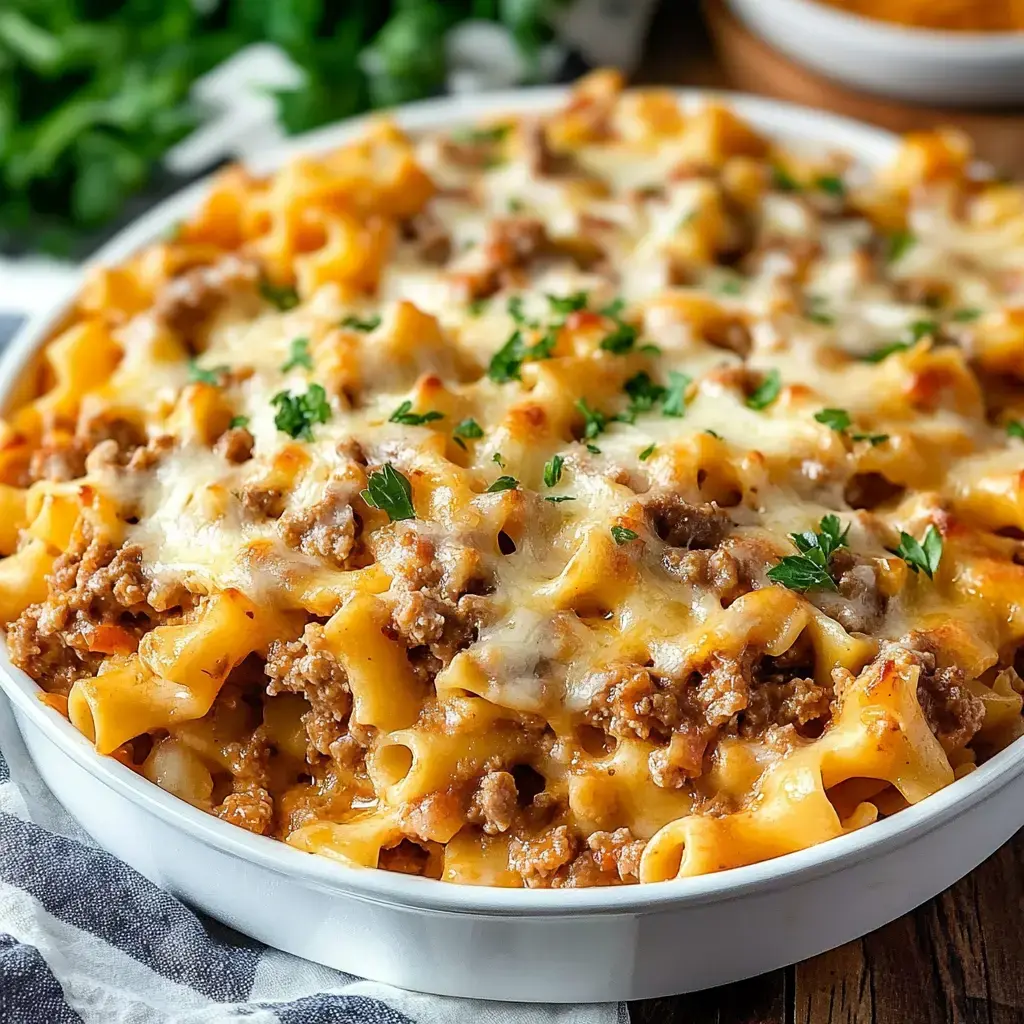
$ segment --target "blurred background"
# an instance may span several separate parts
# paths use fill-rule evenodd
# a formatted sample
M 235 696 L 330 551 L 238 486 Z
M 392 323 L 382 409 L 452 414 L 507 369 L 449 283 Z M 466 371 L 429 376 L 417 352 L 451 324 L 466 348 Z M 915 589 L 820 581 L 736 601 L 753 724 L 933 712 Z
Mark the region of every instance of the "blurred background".
M 1024 0 L 390 0 L 0 0 L 0 318 L 28 314 L 52 301 L 76 263 L 149 205 L 229 160 L 277 145 L 289 136 L 371 109 L 443 94 L 570 80 L 595 65 L 617 65 L 636 82 L 750 91 L 832 110 L 901 131 L 953 123 L 970 131 L 981 155 L 1005 173 L 1024 174 Z

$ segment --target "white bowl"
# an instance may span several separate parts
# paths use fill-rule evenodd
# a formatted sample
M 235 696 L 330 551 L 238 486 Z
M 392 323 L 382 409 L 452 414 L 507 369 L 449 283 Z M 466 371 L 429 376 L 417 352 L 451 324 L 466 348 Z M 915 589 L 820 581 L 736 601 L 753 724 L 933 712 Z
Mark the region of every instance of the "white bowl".
M 913 102 L 955 105 L 1006 105 L 1024 102 L 1024 32 L 996 33 L 938 31 L 915 28 L 869 19 L 811 0 L 725 0 L 738 17 L 759 36 L 790 57 L 826 75 L 863 90 Z
M 725 984 L 802 959 L 856 937 L 910 910 L 971 870 L 1024 824 L 1024 740 L 1018 741 L 970 775 L 906 811 L 836 840 L 764 863 L 700 877 L 640 886 L 552 891 L 461 886 L 384 871 L 348 868 L 227 824 L 169 795 L 111 758 L 100 757 L 67 720 L 38 701 L 38 687 L 0 652 L 0 687 L 9 697 L 29 752 L 53 793 L 99 843 L 164 888 L 235 928 L 281 949 L 362 976 L 416 990 L 502 1000 L 572 1002 L 646 998 Z M 790 140 L 848 149 L 870 166 L 893 155 L 894 137 L 858 124 L 785 104 L 736 95 L 729 102 L 762 131 Z M 399 111 L 398 120 L 411 130 L 452 126 L 499 112 L 549 109 L 565 98 L 562 90 L 546 89 L 418 104 Z M 96 262 L 119 261 L 158 235 L 195 205 L 206 188 L 202 182 L 154 210 L 100 252 Z M 66 309 L 66 301 L 24 328 L 0 361 L 0 402 L 7 401 L 21 372 Z M 334 146 L 355 131 L 350 123 L 322 130 L 287 148 L 313 150 Z M 265 170 L 283 157 L 280 152 L 260 162 Z M 701 102 L 697 95 L 681 93 L 688 105 Z

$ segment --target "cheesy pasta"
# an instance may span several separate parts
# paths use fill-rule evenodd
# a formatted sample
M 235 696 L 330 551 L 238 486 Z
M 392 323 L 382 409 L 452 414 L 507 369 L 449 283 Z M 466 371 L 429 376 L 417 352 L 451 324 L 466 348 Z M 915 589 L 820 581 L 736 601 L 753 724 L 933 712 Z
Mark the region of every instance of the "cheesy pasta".
M 666 91 L 623 91 L 616 75 L 602 71 L 582 80 L 561 110 L 411 138 L 384 120 L 338 151 L 300 158 L 267 179 L 227 170 L 192 216 L 123 265 L 96 270 L 8 408 L 0 454 L 0 606 L 12 659 L 98 748 L 182 799 L 243 828 L 343 862 L 470 884 L 545 887 L 651 882 L 745 865 L 829 840 L 924 799 L 1021 734 L 1024 545 L 1024 190 L 978 174 L 965 138 L 952 132 L 907 137 L 892 165 L 871 175 L 846 154 L 778 146 L 719 104 L 685 112 Z

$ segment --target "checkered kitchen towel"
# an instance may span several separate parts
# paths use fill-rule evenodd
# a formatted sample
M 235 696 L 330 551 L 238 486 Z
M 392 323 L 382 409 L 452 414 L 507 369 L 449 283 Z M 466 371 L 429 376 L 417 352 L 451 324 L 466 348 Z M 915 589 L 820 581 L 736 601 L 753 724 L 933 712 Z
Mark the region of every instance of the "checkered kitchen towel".
M 49 793 L 31 764 L 5 699 L 0 694 L 0 1024 L 318 1024 L 446 1024 L 470 1020 L 477 1024 L 629 1024 L 625 1005 L 606 1004 L 572 1007 L 532 1006 L 452 999 L 406 992 L 362 980 L 262 946 L 192 911 L 123 863 L 99 849 Z

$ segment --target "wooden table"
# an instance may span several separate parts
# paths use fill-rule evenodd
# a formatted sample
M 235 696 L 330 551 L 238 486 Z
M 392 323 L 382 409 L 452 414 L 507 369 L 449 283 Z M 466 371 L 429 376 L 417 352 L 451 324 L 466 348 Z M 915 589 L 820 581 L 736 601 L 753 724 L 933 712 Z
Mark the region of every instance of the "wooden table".
M 917 910 L 863 938 L 805 962 L 751 980 L 692 995 L 631 1003 L 632 1024 L 957 1024 L 1022 1024 L 1024 1020 L 1024 830 L 965 879 Z M 727 88 L 734 85 L 715 58 L 695 0 L 663 0 L 637 81 Z

